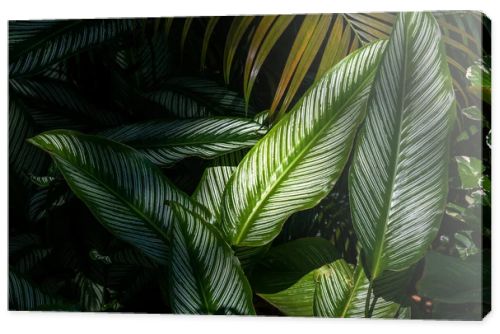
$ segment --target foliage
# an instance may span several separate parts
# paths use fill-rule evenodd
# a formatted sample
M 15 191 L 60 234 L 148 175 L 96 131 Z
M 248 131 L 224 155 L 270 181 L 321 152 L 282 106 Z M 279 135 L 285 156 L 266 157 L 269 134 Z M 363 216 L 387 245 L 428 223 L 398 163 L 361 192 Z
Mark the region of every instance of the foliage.
M 291 15 L 236 17 L 39 21 L 13 21 L 9 23 L 9 308 L 19 310 L 97 311 L 395 318 L 479 318 L 489 310 L 490 188 L 490 116 L 491 70 L 489 44 L 478 44 L 477 34 L 489 32 L 489 22 L 480 13 L 398 13 Z

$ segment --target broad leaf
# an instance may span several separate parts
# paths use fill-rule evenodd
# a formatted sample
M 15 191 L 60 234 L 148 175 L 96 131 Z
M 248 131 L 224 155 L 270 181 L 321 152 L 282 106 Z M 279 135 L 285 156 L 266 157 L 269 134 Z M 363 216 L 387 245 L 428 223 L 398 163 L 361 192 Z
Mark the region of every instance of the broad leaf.
M 288 288 L 279 292 L 266 294 L 264 293 L 258 295 L 272 305 L 278 309 L 284 314 L 290 316 L 313 316 L 313 311 L 314 297 L 316 286 L 315 275 L 315 271 L 312 271 L 302 277 L 294 284 Z
M 228 118 L 204 118 L 200 119 L 167 121 L 151 121 L 144 123 L 133 124 L 106 131 L 103 135 L 109 139 L 127 144 L 137 149 L 156 165 L 169 166 L 187 157 L 194 156 L 207 159 L 212 158 L 241 149 L 245 147 L 254 145 L 257 141 L 267 130 L 261 125 L 248 119 Z
M 486 273 L 483 268 L 480 255 L 472 256 L 465 260 L 431 251 L 425 256 L 425 265 L 423 274 L 417 285 L 417 290 L 419 294 L 431 298 L 436 301 L 455 304 L 460 303 L 482 303 L 483 288 L 482 279 L 483 273 Z
M 105 20 L 86 20 L 58 21 L 58 23 L 47 27 L 40 25 L 40 32 L 31 31 L 28 38 L 24 38 L 17 43 L 13 45 L 9 53 L 10 62 L 9 67 L 9 73 L 11 77 L 33 73 L 77 53 L 98 45 L 114 38 L 125 32 L 131 31 L 135 26 L 132 20 L 111 19 Z M 11 31 L 22 27 L 22 24 L 11 22 Z
M 243 159 L 227 185 L 223 196 L 222 215 L 222 225 L 225 233 L 232 244 L 237 245 L 258 246 L 270 242 L 279 232 L 284 222 L 292 213 L 313 207 L 329 193 L 346 164 L 352 145 L 357 127 L 363 118 L 370 86 L 385 43 L 379 42 L 362 49 L 348 57 L 336 66 L 312 87 L 290 112 L 277 123 L 264 138 L 259 141 Z
M 185 207 L 175 203 L 170 203 L 177 219 L 173 229 L 172 251 L 169 282 L 170 290 L 171 306 L 174 312 L 179 313 L 204 314 L 255 314 L 253 307 L 251 289 L 238 261 L 218 230 L 201 216 Z
M 443 213 L 447 195 L 448 147 L 448 141 L 454 102 L 451 80 L 442 46 L 439 28 L 431 14 L 424 13 L 403 13 L 399 17 L 388 45 L 384 53 L 368 104 L 367 116 L 356 147 L 349 178 L 349 192 L 354 228 L 362 246 L 368 274 L 372 279 L 379 276 L 384 270 L 401 270 L 409 267 L 421 258 L 436 235 Z
M 367 316 L 377 318 L 393 318 L 397 316 L 400 306 L 399 304 L 384 300 L 384 298 L 370 294 L 369 306 L 367 310 L 366 303 L 370 287 L 369 281 L 364 273 L 362 266 L 358 266 L 354 269 L 342 259 L 336 261 L 321 268 L 316 271 L 316 280 L 318 283 L 315 293 L 314 300 L 314 314 L 318 316 L 327 317 L 363 317 Z
M 207 208 L 215 219 L 219 222 L 220 214 L 220 207 L 221 205 L 223 192 L 228 181 L 236 169 L 244 155 L 244 151 L 237 151 L 222 156 L 214 160 L 205 170 L 199 183 L 192 196 L 193 199 Z
M 40 152 L 26 142 L 26 140 L 37 133 L 37 129 L 31 116 L 28 109 L 22 102 L 15 98 L 11 97 L 9 103 L 9 160 L 10 172 L 16 174 L 26 187 L 32 186 L 28 178 L 29 175 L 38 174 L 42 172 L 47 163 L 46 157 Z
M 117 237 L 135 246 L 154 259 L 163 264 L 167 264 L 168 240 L 168 229 L 171 223 L 172 215 L 170 209 L 163 204 L 168 200 L 181 202 L 190 205 L 189 197 L 170 183 L 157 167 L 153 165 L 138 152 L 124 145 L 100 137 L 81 134 L 69 131 L 57 130 L 44 133 L 33 138 L 29 141 L 49 153 L 74 193 L 83 201 L 98 220 Z
M 39 309 L 45 306 L 54 305 L 58 303 L 57 299 L 43 291 L 38 287 L 33 285 L 30 281 L 11 270 L 9 270 L 9 310 L 34 310 Z
M 361 266 L 354 267 L 341 259 L 315 269 L 304 275 L 288 288 L 274 293 L 258 293 L 258 295 L 277 308 L 286 315 L 293 316 L 351 317 L 362 317 L 391 318 L 404 316 L 402 310 L 407 311 L 400 304 L 386 299 L 381 295 L 371 293 L 367 309 L 366 301 L 370 283 L 365 275 Z M 398 283 L 393 276 L 388 280 L 378 283 L 379 286 L 390 286 Z
M 188 77 L 177 77 L 166 80 L 160 89 L 144 94 L 148 99 L 163 107 L 171 114 L 179 118 L 191 118 L 216 115 L 233 116 L 245 116 L 253 111 L 245 107 L 245 103 L 243 99 L 239 97 L 237 93 L 226 88 L 213 81 L 203 79 Z
M 268 294 L 284 290 L 296 283 L 302 277 L 308 273 L 326 264 L 333 262 L 338 256 L 336 249 L 328 240 L 321 238 L 301 238 L 271 248 L 264 258 L 257 264 L 252 274 L 252 285 L 256 292 Z

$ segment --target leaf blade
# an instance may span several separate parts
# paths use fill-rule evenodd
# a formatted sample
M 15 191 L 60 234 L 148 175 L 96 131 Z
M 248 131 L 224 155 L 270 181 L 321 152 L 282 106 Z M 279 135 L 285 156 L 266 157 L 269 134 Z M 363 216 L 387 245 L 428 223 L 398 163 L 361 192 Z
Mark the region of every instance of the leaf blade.
M 377 277 L 385 270 L 401 270 L 407 268 L 421 258 L 435 235 L 443 212 L 447 189 L 447 141 L 454 99 L 450 76 L 441 46 L 439 28 L 430 14 L 411 13 L 400 15 L 380 66 L 379 74 L 375 80 L 364 126 L 357 144 L 349 179 L 349 185 L 354 227 L 367 261 L 367 269 L 372 279 Z M 405 238 L 400 237 L 404 229 Z
M 277 235 L 287 217 L 294 212 L 314 206 L 328 193 L 339 175 L 346 161 L 354 137 L 353 133 L 363 116 L 364 106 L 380 53 L 384 46 L 384 42 L 379 42 L 361 50 L 340 63 L 312 87 L 302 100 L 270 130 L 268 134 L 255 145 L 242 161 L 226 187 L 223 197 L 222 216 L 222 225 L 225 233 L 233 245 L 259 246 L 269 242 Z M 354 81 L 350 81 L 345 78 L 350 70 L 358 71 Z M 338 137 L 337 133 L 348 133 L 348 136 Z M 343 88 L 336 91 L 332 85 Z M 342 81 L 346 84 L 338 86 Z M 314 181 L 314 177 L 318 177 L 318 181 Z

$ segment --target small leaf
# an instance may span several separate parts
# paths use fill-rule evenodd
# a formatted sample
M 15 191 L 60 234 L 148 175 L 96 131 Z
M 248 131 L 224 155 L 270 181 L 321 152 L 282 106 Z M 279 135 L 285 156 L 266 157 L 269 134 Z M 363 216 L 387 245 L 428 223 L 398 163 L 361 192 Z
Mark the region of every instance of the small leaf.
M 458 167 L 458 173 L 461 181 L 462 189 L 476 189 L 482 187 L 483 171 L 484 168 L 482 162 L 478 159 L 473 157 L 463 156 L 456 156 L 455 159 L 457 163 Z

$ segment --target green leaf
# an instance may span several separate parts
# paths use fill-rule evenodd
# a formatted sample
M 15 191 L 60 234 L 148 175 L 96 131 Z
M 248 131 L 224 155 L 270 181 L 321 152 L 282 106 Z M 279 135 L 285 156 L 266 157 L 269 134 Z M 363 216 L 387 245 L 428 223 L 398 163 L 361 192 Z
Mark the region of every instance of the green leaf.
M 366 301 L 370 288 L 370 284 L 363 270 L 362 266 L 358 266 L 354 269 L 342 259 L 340 259 L 331 264 L 326 265 L 316 271 L 316 280 L 318 283 L 315 293 L 314 300 L 314 315 L 324 317 L 338 317 L 342 318 L 365 317 L 366 307 Z M 397 315 L 400 305 L 371 294 L 370 297 L 370 317 L 377 318 L 393 318 Z
M 222 210 L 222 227 L 228 239 L 234 245 L 258 246 L 266 244 L 278 235 L 284 222 L 292 213 L 313 207 L 329 193 L 347 162 L 356 130 L 364 115 L 366 102 L 373 77 L 385 43 L 379 42 L 358 51 L 341 62 L 312 87 L 290 112 L 277 123 L 251 150 L 242 161 L 228 183 L 224 192 Z
M 225 46 L 223 58 L 223 68 L 224 80 L 226 84 L 229 84 L 230 77 L 230 73 L 234 57 L 239 44 L 245 33 L 252 22 L 256 18 L 253 16 L 240 16 L 235 18 L 234 19 L 228 33 Z
M 37 133 L 37 129 L 29 112 L 25 105 L 18 99 L 11 97 L 9 100 L 9 162 L 10 170 L 14 173 L 23 181 L 23 185 L 27 187 L 33 186 L 31 185 L 28 175 L 36 175 L 42 172 L 47 162 L 46 157 L 39 151 L 25 141 Z
M 217 229 L 198 214 L 183 206 L 176 203 L 170 203 L 177 219 L 173 229 L 172 251 L 169 283 L 170 289 L 171 307 L 175 313 L 202 314 L 255 314 L 252 302 L 252 294 L 250 286 L 237 259 Z
M 399 17 L 383 57 L 373 85 L 365 122 L 357 142 L 349 177 L 350 202 L 354 227 L 363 250 L 367 271 L 372 279 L 377 277 L 385 270 L 402 270 L 412 265 L 422 257 L 438 231 L 447 197 L 449 132 L 454 104 L 454 98 L 450 76 L 440 39 L 439 29 L 433 17 L 425 13 L 403 13 Z
M 200 59 L 200 69 L 202 72 L 205 68 L 206 57 L 209 44 L 211 36 L 220 18 L 221 17 L 210 17 L 210 18 L 205 29 L 205 31 L 203 39 L 202 49 Z
M 106 131 L 103 135 L 109 139 L 129 145 L 137 149 L 156 165 L 169 166 L 187 157 L 194 156 L 207 159 L 214 158 L 218 156 L 250 146 L 254 145 L 267 130 L 260 124 L 247 119 L 214 117 L 210 118 L 168 121 L 155 121 L 133 124 Z
M 390 34 L 396 17 L 393 13 L 389 13 L 360 13 L 342 14 L 343 17 L 347 24 L 353 32 L 357 40 L 362 44 L 370 43 L 377 40 L 387 38 Z
M 466 77 L 469 81 L 472 89 L 481 91 L 482 97 L 483 100 L 488 103 L 491 103 L 491 57 L 486 57 L 483 59 L 476 60 L 474 65 L 470 66 L 467 70 Z
M 295 284 L 284 290 L 274 293 L 267 294 L 263 293 L 258 295 L 272 305 L 278 309 L 284 314 L 288 316 L 313 316 L 313 311 L 314 295 L 316 287 L 315 275 L 315 271 L 312 271 L 300 278 Z
M 189 31 L 193 20 L 193 17 L 188 17 L 186 18 L 185 18 L 182 32 L 180 44 L 180 54 L 181 62 L 182 64 L 185 45 L 185 44 L 187 37 Z
M 321 238 L 312 238 L 299 239 L 279 245 L 270 249 L 266 255 L 256 266 L 252 274 L 251 282 L 255 291 L 259 293 L 269 294 L 284 290 L 296 283 L 302 277 L 311 271 L 331 262 L 338 258 L 338 254 L 334 246 L 328 240 Z
M 462 109 L 462 114 L 469 119 L 476 121 L 482 121 L 483 119 L 482 113 L 480 109 L 476 106 L 472 106 Z
M 473 157 L 463 156 L 456 156 L 455 159 L 457 163 L 458 167 L 458 172 L 462 187 L 462 189 L 476 189 L 482 187 L 483 171 L 483 166 L 482 161 L 478 159 Z
M 365 317 L 367 295 L 370 283 L 365 274 L 362 267 L 358 266 L 354 269 L 351 265 L 340 259 L 313 270 L 301 277 L 296 283 L 281 291 L 267 294 L 263 293 L 259 295 L 286 315 L 293 316 L 351 317 Z M 377 318 L 392 318 L 400 316 L 401 305 L 393 301 L 387 300 L 381 295 L 372 294 L 370 296 L 370 316 Z M 390 286 L 396 282 L 392 279 L 379 283 L 379 285 Z
M 162 88 L 152 92 L 147 93 L 145 96 L 150 100 L 165 108 L 171 114 L 179 118 L 188 118 L 201 117 L 213 115 L 238 116 L 246 116 L 253 111 L 246 109 L 244 101 L 237 93 L 226 88 L 213 81 L 191 77 L 177 77 L 166 80 L 163 84 Z
M 247 58 L 247 61 L 245 65 L 245 73 L 248 73 L 248 78 L 244 80 L 244 97 L 247 105 L 248 105 L 253 87 L 260 71 L 265 61 L 281 36 L 295 17 L 292 15 L 282 15 L 275 20 L 266 35 L 266 36 L 260 45 L 258 50 L 254 57 Z M 266 20 L 263 19 L 260 24 L 262 25 L 267 24 Z M 251 50 L 250 54 L 255 51 Z
M 29 37 L 13 45 L 9 53 L 9 74 L 11 78 L 22 75 L 31 74 L 49 66 L 59 61 L 90 48 L 111 40 L 123 33 L 131 31 L 135 26 L 133 20 L 99 19 L 92 20 L 76 20 L 60 21 L 47 29 L 44 27 L 38 32 L 32 31 Z M 15 30 L 19 25 L 11 27 Z
M 26 311 L 31 310 L 35 310 L 47 306 L 55 304 L 58 302 L 57 298 L 51 296 L 46 293 L 26 279 L 13 271 L 9 269 L 9 310 L 22 310 Z
M 487 286 L 483 287 L 482 280 L 483 269 L 480 255 L 472 256 L 465 260 L 431 251 L 425 256 L 425 265 L 422 277 L 417 284 L 417 290 L 419 294 L 440 302 L 455 304 L 466 303 L 482 303 L 482 290 L 487 288 Z
M 167 264 L 168 242 L 168 232 L 172 217 L 171 210 L 163 204 L 166 200 L 182 202 L 189 206 L 191 202 L 188 196 L 176 188 L 160 171 L 138 152 L 124 145 L 100 137 L 81 134 L 76 132 L 60 130 L 43 133 L 29 140 L 30 142 L 49 153 L 75 195 L 83 201 L 98 220 L 117 237 L 139 248 L 147 255 L 162 264 Z
M 24 78 L 20 79 L 12 79 L 9 81 L 12 91 L 21 97 L 24 103 L 31 107 L 30 114 L 36 124 L 47 130 L 60 128 L 71 129 L 81 129 L 82 127 L 111 126 L 115 126 L 123 121 L 123 117 L 114 111 L 108 110 L 104 112 L 89 102 L 85 96 L 73 85 L 63 81 L 43 78 L 31 78 L 27 79 Z
M 296 67 L 289 85 L 281 107 L 279 112 L 281 116 L 287 111 L 291 103 L 302 84 L 304 79 L 321 48 L 325 39 L 326 33 L 331 21 L 331 15 L 322 15 L 315 26 L 310 39 L 307 39 L 307 43 Z M 270 113 L 274 110 L 272 105 Z
M 195 201 L 201 204 L 208 209 L 216 221 L 220 221 L 220 207 L 221 205 L 223 192 L 228 181 L 240 162 L 244 155 L 244 151 L 237 151 L 222 156 L 214 160 L 209 167 L 206 168 L 197 187 L 192 196 Z

